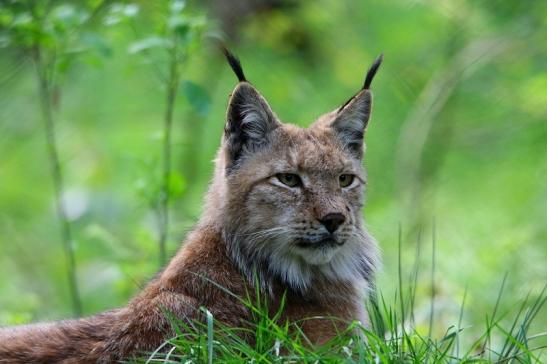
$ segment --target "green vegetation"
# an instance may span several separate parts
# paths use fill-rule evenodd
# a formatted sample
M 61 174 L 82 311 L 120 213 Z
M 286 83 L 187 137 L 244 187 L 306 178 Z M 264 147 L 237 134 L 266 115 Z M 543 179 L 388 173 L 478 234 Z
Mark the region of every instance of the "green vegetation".
M 244 328 L 234 328 L 215 321 L 213 315 L 203 307 L 203 321 L 184 322 L 170 317 L 176 335 L 143 358 L 134 362 L 153 363 L 157 362 L 168 363 L 247 363 L 251 362 L 262 363 L 400 363 L 490 363 L 541 363 L 541 340 L 547 336 L 547 332 L 534 335 L 529 334 L 529 328 L 547 300 L 545 288 L 535 301 L 523 300 L 513 312 L 498 312 L 505 284 L 504 277 L 495 306 L 487 316 L 482 333 L 476 338 L 468 337 L 468 328 L 462 326 L 465 301 L 461 306 L 460 314 L 457 324 L 449 326 L 438 339 L 423 334 L 416 328 L 413 304 L 415 297 L 415 282 L 410 282 L 407 296 L 400 291 L 392 306 L 374 292 L 367 303 L 370 324 L 366 328 L 359 322 L 350 323 L 346 330 L 340 331 L 336 337 L 321 345 L 313 345 L 300 328 L 303 322 L 309 320 L 331 320 L 335 322 L 337 318 L 312 317 L 296 322 L 282 322 L 283 302 L 278 310 L 272 317 L 265 300 L 261 299 L 259 290 L 255 293 L 256 299 L 238 297 L 239 301 L 246 306 L 254 319 Z M 433 323 L 432 315 L 429 323 Z
M 541 310 L 547 278 L 547 171 L 547 42 L 547 3 L 539 1 L 410 1 L 289 0 L 256 2 L 234 0 L 229 9 L 220 1 L 34 1 L 0 0 L 0 326 L 85 315 L 122 305 L 153 276 L 167 256 L 172 256 L 199 216 L 223 126 L 227 96 L 237 82 L 214 43 L 223 38 L 242 61 L 247 76 L 268 99 L 281 120 L 304 125 L 342 103 L 359 88 L 367 66 L 382 51 L 386 58 L 373 84 L 375 103 L 367 138 L 368 199 L 365 210 L 367 224 L 382 248 L 384 267 L 376 283 L 383 295 L 374 314 L 373 328 L 366 335 L 370 348 L 344 334 L 337 345 L 314 351 L 335 358 L 351 355 L 357 361 L 378 354 L 381 361 L 422 361 L 423 355 L 465 358 L 529 362 L 545 360 L 544 348 L 547 315 Z M 214 321 L 215 359 L 234 354 L 255 358 L 258 351 L 274 362 L 275 339 L 282 340 L 281 354 L 315 358 L 300 338 L 287 339 L 286 327 L 263 321 L 263 346 L 249 347 L 228 334 Z M 189 344 L 206 360 L 208 337 L 206 331 L 179 337 L 177 355 Z

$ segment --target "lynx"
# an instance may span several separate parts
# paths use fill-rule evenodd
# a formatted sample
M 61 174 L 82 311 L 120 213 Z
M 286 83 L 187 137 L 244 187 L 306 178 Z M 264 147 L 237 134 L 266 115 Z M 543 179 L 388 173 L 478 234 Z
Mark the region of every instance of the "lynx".
M 246 79 L 239 60 L 229 52 L 224 52 L 239 81 L 229 99 L 223 136 L 215 162 L 214 176 L 207 195 L 203 215 L 174 258 L 127 306 L 86 318 L 0 329 L 0 363 L 56 362 L 61 363 L 106 363 L 136 357 L 152 350 L 174 335 L 167 312 L 182 320 L 200 320 L 200 307 L 205 307 L 222 323 L 236 327 L 247 326 L 252 319 L 249 309 L 236 298 L 257 290 L 268 300 L 269 306 L 274 312 L 285 298 L 282 319 L 292 322 L 309 317 L 335 317 L 340 320 L 305 320 L 301 327 L 312 343 L 322 343 L 332 337 L 341 324 L 358 320 L 367 325 L 363 302 L 379 263 L 379 253 L 375 242 L 364 226 L 362 215 L 366 177 L 362 164 L 365 131 L 370 117 L 372 104 L 371 82 L 382 61 L 381 55 L 369 69 L 362 89 L 341 106 L 319 118 L 308 128 L 282 123 L 256 88 Z

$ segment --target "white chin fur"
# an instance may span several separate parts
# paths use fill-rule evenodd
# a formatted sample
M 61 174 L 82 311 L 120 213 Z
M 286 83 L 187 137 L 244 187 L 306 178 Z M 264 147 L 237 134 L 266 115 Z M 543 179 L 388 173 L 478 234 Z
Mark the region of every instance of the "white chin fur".
M 254 282 L 255 267 L 262 270 L 261 284 L 268 289 L 272 278 L 277 276 L 284 282 L 293 289 L 300 292 L 306 292 L 310 287 L 314 279 L 326 278 L 332 281 L 359 282 L 367 278 L 363 274 L 373 270 L 377 264 L 378 254 L 374 240 L 365 230 L 359 234 L 355 234 L 352 239 L 348 239 L 343 246 L 338 246 L 325 248 L 309 249 L 301 248 L 291 245 L 290 237 L 284 236 L 277 236 L 270 240 L 239 240 L 232 238 L 228 240 L 233 258 L 236 263 L 248 278 L 250 282 Z M 366 264 L 368 268 L 362 268 Z
M 329 263 L 337 253 L 339 249 L 338 247 L 330 247 L 326 248 L 321 248 L 313 249 L 299 248 L 295 249 L 295 253 L 303 259 L 307 264 L 312 265 L 321 265 Z

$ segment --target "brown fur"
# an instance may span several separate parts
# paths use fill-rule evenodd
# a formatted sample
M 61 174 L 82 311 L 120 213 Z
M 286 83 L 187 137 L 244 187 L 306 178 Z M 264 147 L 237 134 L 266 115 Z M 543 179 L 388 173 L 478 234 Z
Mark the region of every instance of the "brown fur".
M 363 310 L 363 297 L 379 260 L 376 245 L 363 226 L 360 210 L 363 204 L 362 186 L 365 176 L 361 166 L 362 138 L 369 117 L 371 97 L 370 91 L 363 90 L 341 108 L 320 118 L 308 129 L 281 123 L 258 92 L 248 82 L 241 82 L 235 89 L 230 102 L 224 139 L 217 158 L 215 175 L 207 199 L 203 216 L 178 253 L 157 277 L 125 307 L 86 318 L 47 324 L 30 325 L 0 330 L 0 363 L 105 363 L 130 358 L 152 350 L 174 335 L 166 315 L 167 311 L 182 320 L 201 320 L 200 307 L 206 307 L 216 319 L 228 325 L 242 327 L 253 321 L 249 311 L 232 294 L 243 297 L 254 290 L 253 283 L 257 278 L 264 295 L 270 300 L 269 307 L 275 312 L 282 296 L 286 293 L 286 304 L 282 320 L 296 321 L 315 316 L 336 317 L 348 323 L 353 320 L 367 321 Z M 334 212 L 344 215 L 345 222 L 331 237 L 345 243 L 334 254 L 328 248 L 307 250 L 294 245 L 298 239 L 325 235 L 325 230 L 318 221 L 325 215 Z M 339 328 L 327 319 L 305 321 L 301 326 L 312 342 L 321 343 L 331 338 Z M 291 171 L 301 174 L 304 184 L 298 188 L 289 188 L 274 180 L 277 173 Z M 356 174 L 358 186 L 346 189 L 340 188 L 338 178 L 341 173 Z M 277 235 L 259 236 L 272 227 L 286 229 Z M 335 266 L 340 262 L 348 266 Z

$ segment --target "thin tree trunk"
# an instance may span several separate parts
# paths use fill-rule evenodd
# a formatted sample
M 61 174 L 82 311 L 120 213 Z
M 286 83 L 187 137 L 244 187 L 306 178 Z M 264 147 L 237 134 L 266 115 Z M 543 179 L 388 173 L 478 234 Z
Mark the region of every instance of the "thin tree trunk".
M 63 247 L 65 253 L 66 265 L 66 271 L 71 298 L 73 311 L 76 316 L 80 316 L 82 312 L 82 307 L 76 275 L 76 265 L 71 227 L 67 215 L 65 206 L 63 200 L 63 179 L 56 139 L 55 124 L 53 116 L 50 78 L 48 74 L 47 66 L 44 64 L 40 46 L 36 44 L 33 56 L 37 77 L 41 109 L 45 128 L 47 155 L 49 162 L 53 183 L 57 213 L 61 226 L 61 231 Z
M 160 231 L 159 244 L 159 257 L 160 265 L 164 265 L 166 261 L 166 246 L 169 228 L 169 213 L 170 191 L 171 161 L 172 149 L 171 151 L 172 139 L 172 125 L 174 110 L 174 106 L 179 84 L 179 79 L 177 50 L 176 45 L 170 55 L 170 65 L 169 74 L 166 82 L 167 88 L 166 108 L 165 112 L 163 136 L 163 151 L 162 155 L 163 161 L 162 184 L 160 195 L 159 208 Z

